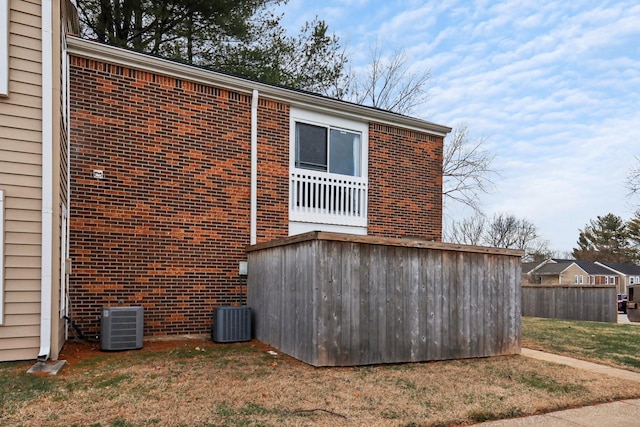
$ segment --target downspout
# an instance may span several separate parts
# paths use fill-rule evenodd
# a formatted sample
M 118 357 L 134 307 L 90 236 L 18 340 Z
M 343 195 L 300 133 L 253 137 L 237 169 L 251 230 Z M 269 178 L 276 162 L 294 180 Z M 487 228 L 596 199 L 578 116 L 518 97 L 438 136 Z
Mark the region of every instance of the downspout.
M 259 95 L 258 90 L 254 89 L 252 93 L 251 120 L 251 179 L 250 202 L 250 244 L 253 245 L 257 243 L 257 154 L 257 142 L 258 120 L 258 103 Z
M 40 348 L 37 360 L 46 361 L 50 355 L 51 346 L 52 308 L 52 273 L 53 209 L 53 95 L 53 63 L 52 22 L 52 0 L 42 0 L 42 126 L 42 231 L 41 254 L 41 303 L 40 326 Z
M 61 292 L 61 298 L 65 298 L 64 305 L 64 312 L 60 314 L 66 318 L 69 314 L 69 281 L 67 281 L 67 271 L 71 271 L 70 261 L 68 257 L 70 250 L 70 244 L 71 198 L 71 128 L 70 124 L 71 120 L 71 112 L 70 103 L 71 91 L 70 86 L 71 82 L 70 77 L 70 58 L 67 50 L 66 39 L 66 31 L 64 36 L 64 47 L 61 60 L 66 62 L 65 72 L 62 78 L 66 80 L 66 90 L 63 94 L 66 100 L 65 104 L 66 108 L 66 119 L 65 123 L 66 129 L 66 141 L 61 142 L 66 144 L 66 196 L 65 200 L 66 212 L 66 221 L 61 225 L 67 229 L 65 233 L 66 239 L 65 245 L 66 251 L 60 255 L 65 257 L 65 270 L 61 270 L 61 280 L 65 280 L 65 292 L 63 296 Z M 65 342 L 68 338 L 68 328 L 65 323 L 64 331 L 65 337 Z M 75 0 L 73 2 L 75 7 Z

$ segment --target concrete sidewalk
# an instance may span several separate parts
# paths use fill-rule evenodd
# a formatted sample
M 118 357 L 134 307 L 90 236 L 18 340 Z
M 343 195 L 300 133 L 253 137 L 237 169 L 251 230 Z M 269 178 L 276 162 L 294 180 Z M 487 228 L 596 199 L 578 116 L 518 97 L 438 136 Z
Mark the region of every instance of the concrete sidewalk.
M 510 427 L 529 426 L 552 427 L 595 427 L 640 426 L 640 399 L 633 399 L 566 410 L 540 415 L 504 420 L 481 423 L 476 426 L 489 427 Z M 524 348 L 520 351 L 523 356 L 574 367 L 600 373 L 621 379 L 635 381 L 640 383 L 640 374 L 567 357 Z
M 490 427 L 516 427 L 527 426 L 550 427 L 603 427 L 636 426 L 640 425 L 640 399 L 634 399 L 614 402 L 555 412 L 546 414 L 527 417 L 481 423 L 475 426 Z

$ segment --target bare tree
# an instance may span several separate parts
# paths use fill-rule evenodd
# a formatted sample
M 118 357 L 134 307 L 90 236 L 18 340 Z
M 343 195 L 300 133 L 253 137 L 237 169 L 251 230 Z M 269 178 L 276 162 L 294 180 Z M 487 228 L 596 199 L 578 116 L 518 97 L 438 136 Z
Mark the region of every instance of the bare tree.
M 548 242 L 542 238 L 534 224 L 525 219 L 521 219 L 509 214 L 496 214 L 489 220 L 479 212 L 475 215 L 453 223 L 444 237 L 445 241 L 461 244 L 478 245 L 483 245 L 501 248 L 518 249 L 525 251 L 524 260 L 544 259 L 551 256 L 552 252 L 548 247 Z
M 422 72 L 413 72 L 409 69 L 407 56 L 403 50 L 395 49 L 389 57 L 384 57 L 377 43 L 370 48 L 371 62 L 363 73 L 352 75 L 349 81 L 349 87 L 347 92 L 353 102 L 403 114 L 412 114 L 417 107 L 427 102 L 428 87 L 431 77 L 430 69 Z
M 478 246 L 484 244 L 484 236 L 486 224 L 486 217 L 480 214 L 463 219 L 459 222 L 453 222 L 449 230 L 445 233 L 444 240 L 454 243 L 472 245 Z
M 486 243 L 494 247 L 519 249 L 523 250 L 527 249 L 530 243 L 540 238 L 536 226 L 525 219 L 519 219 L 512 215 L 502 214 L 496 214 L 489 223 L 486 232 Z
M 429 70 L 420 73 L 410 72 L 408 65 L 408 60 L 404 51 L 395 49 L 390 57 L 384 57 L 377 44 L 370 49 L 371 62 L 363 74 L 352 74 L 346 79 L 349 88 L 343 94 L 350 96 L 352 101 L 362 104 L 384 109 L 402 114 L 409 114 L 428 101 L 428 90 L 431 74 Z M 485 138 L 471 139 L 468 126 L 462 122 L 445 141 L 442 170 L 443 178 L 443 195 L 446 200 L 462 203 L 480 213 L 480 194 L 489 192 L 493 185 L 492 176 L 497 173 L 493 168 L 494 154 L 487 150 Z
M 640 195 L 640 166 L 631 169 L 625 183 L 629 191 L 629 195 L 632 196 L 636 195 Z M 636 163 L 640 164 L 640 157 L 636 156 Z
M 484 148 L 486 144 L 486 139 L 482 138 L 475 140 L 470 139 L 468 126 L 462 122 L 445 141 L 442 170 L 443 178 L 443 193 L 445 205 L 447 200 L 457 202 L 472 208 L 477 212 L 480 212 L 480 194 L 489 192 L 493 186 L 492 178 L 496 173 L 492 166 L 495 155 Z

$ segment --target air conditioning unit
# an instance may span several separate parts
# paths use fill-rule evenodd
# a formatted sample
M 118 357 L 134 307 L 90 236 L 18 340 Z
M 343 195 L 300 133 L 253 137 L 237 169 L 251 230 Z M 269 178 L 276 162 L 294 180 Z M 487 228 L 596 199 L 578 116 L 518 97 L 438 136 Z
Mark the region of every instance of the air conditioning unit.
M 101 335 L 100 342 L 102 350 L 109 351 L 139 349 L 143 347 L 143 307 L 103 307 L 101 319 Z
M 250 307 L 244 306 L 234 307 L 230 306 L 214 307 L 213 316 L 213 323 L 211 331 L 211 337 L 214 342 L 223 343 L 249 341 L 251 340 L 251 311 Z

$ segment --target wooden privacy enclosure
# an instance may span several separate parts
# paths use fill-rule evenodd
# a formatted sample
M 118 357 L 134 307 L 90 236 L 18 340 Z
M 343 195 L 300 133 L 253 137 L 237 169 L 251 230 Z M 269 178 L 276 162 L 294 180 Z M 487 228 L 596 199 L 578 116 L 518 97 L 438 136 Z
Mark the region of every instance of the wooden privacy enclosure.
M 605 322 L 617 323 L 617 294 L 615 285 L 587 285 L 583 286 L 573 285 L 544 286 L 540 285 L 522 285 L 522 316 Z
M 248 249 L 248 303 L 253 311 L 257 339 L 313 366 L 344 366 L 481 357 L 519 353 L 521 344 L 521 251 L 475 247 L 405 239 L 381 238 L 322 232 L 312 232 L 253 246 Z

